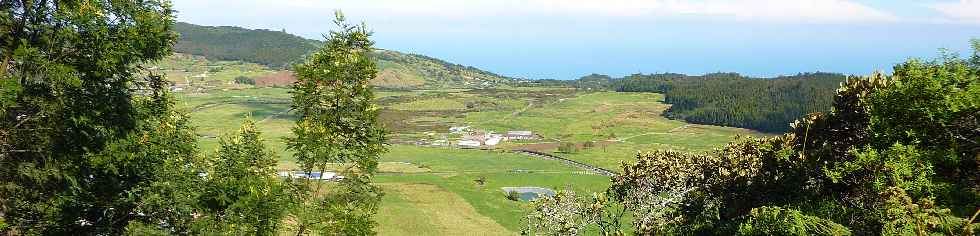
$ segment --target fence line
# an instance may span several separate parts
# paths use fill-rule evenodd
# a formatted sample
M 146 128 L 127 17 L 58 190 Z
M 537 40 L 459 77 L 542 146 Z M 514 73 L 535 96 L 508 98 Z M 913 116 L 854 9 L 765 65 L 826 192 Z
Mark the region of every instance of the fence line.
M 590 165 L 572 160 L 551 154 L 531 150 L 521 149 L 517 149 L 512 151 L 519 153 L 548 160 L 554 160 L 563 162 L 568 165 L 586 170 L 596 174 L 603 175 L 611 177 L 615 177 L 617 173 L 610 170 Z

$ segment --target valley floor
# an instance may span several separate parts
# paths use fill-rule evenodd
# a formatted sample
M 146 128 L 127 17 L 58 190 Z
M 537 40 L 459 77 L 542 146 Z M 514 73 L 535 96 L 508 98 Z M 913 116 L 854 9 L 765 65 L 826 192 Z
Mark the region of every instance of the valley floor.
M 511 149 L 528 149 L 550 153 L 579 162 L 612 170 L 620 170 L 620 162 L 632 161 L 636 152 L 666 149 L 688 152 L 703 152 L 722 145 L 740 135 L 758 136 L 763 134 L 743 129 L 690 124 L 662 117 L 661 113 L 668 107 L 660 94 L 646 93 L 583 92 L 565 88 L 510 88 L 512 89 L 383 91 L 376 92 L 377 102 L 383 109 L 380 119 L 389 130 L 392 144 L 388 153 L 382 156 L 380 170 L 374 181 L 386 191 L 381 210 L 377 216 L 381 235 L 455 235 L 479 232 L 485 235 L 513 235 L 521 231 L 527 203 L 508 200 L 501 187 L 541 187 L 558 190 L 567 188 L 584 194 L 606 190 L 610 178 L 554 161 L 513 153 Z M 200 144 L 205 152 L 215 149 L 220 134 L 234 131 L 245 116 L 251 116 L 263 134 L 264 142 L 280 156 L 279 170 L 296 170 L 294 160 L 283 144 L 283 138 L 288 136 L 296 117 L 290 111 L 290 97 L 286 88 L 245 88 L 181 93 L 181 106 L 190 112 L 200 138 Z M 450 145 L 437 145 L 443 142 L 451 144 L 472 135 L 449 131 L 449 127 L 465 127 L 475 132 L 504 134 L 508 131 L 532 131 L 537 138 L 533 140 L 512 140 L 479 149 L 463 149 Z M 559 143 L 574 144 L 575 149 L 558 152 Z

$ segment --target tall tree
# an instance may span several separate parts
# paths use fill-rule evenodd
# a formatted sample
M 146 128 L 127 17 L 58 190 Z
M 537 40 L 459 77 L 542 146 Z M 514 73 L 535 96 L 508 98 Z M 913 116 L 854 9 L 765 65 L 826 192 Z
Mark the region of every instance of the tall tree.
M 182 211 L 172 208 L 164 213 L 148 212 L 149 196 L 166 196 L 163 189 L 151 188 L 160 182 L 182 178 L 162 178 L 170 173 L 181 176 L 191 172 L 185 165 L 193 155 L 193 139 L 186 139 L 189 129 L 183 116 L 172 111 L 171 100 L 165 93 L 161 78 L 155 76 L 149 86 L 142 82 L 140 65 L 169 55 L 176 36 L 172 31 L 173 13 L 169 1 L 148 0 L 96 1 L 92 0 L 0 0 L 0 109 L 0 215 L 19 232 L 49 234 L 116 234 L 133 220 L 155 217 L 171 219 Z M 133 97 L 139 94 L 151 95 L 134 103 Z M 173 220 L 166 223 L 176 227 L 179 223 Z M 155 189 L 152 194 L 143 190 Z
M 357 26 L 347 23 L 343 14 L 337 11 L 335 23 L 340 30 L 330 32 L 323 48 L 313 54 L 302 64 L 294 67 L 298 80 L 293 87 L 293 108 L 300 115 L 293 130 L 294 137 L 287 138 L 287 147 L 295 152 L 295 158 L 306 172 L 325 170 L 328 165 L 340 164 L 346 168 L 340 173 L 345 177 L 337 185 L 330 184 L 330 191 L 320 191 L 327 184 L 310 181 L 307 186 L 313 186 L 312 198 L 307 200 L 310 207 L 300 207 L 298 227 L 299 235 L 311 231 L 319 231 L 324 234 L 357 235 L 374 234 L 372 216 L 377 210 L 382 193 L 377 187 L 369 185 L 372 175 L 376 172 L 379 155 L 386 151 L 386 138 L 384 129 L 377 122 L 379 108 L 373 104 L 374 95 L 367 81 L 376 77 L 377 68 L 373 58 L 369 56 L 373 42 L 368 38 L 372 35 L 363 24 Z
M 256 128 L 254 122 L 248 116 L 237 133 L 224 135 L 219 142 L 220 146 L 211 166 L 201 198 L 204 208 L 208 213 L 199 224 L 204 227 L 203 231 L 253 235 L 274 235 L 279 232 L 280 227 L 294 197 L 291 185 L 277 176 L 274 169 L 276 162 L 274 153 L 268 151 L 260 138 L 260 133 Z

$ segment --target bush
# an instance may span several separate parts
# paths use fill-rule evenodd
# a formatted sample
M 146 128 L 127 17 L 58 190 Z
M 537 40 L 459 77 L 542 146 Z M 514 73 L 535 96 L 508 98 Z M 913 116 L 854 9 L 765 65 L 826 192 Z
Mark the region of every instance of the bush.
M 563 143 L 560 143 L 558 148 L 558 152 L 569 154 L 574 153 L 578 151 L 578 147 L 573 143 L 561 142 Z
M 513 201 L 519 201 L 520 199 L 520 193 L 516 191 L 509 191 L 511 192 L 506 192 L 506 198 Z
M 239 76 L 234 79 L 235 83 L 240 84 L 256 85 L 256 80 L 253 78 L 243 76 Z
M 799 211 L 790 209 L 783 209 L 779 207 L 762 207 L 752 209 L 745 221 L 738 226 L 738 235 L 851 235 L 851 233 L 846 227 L 828 220 L 812 216 L 805 215 Z

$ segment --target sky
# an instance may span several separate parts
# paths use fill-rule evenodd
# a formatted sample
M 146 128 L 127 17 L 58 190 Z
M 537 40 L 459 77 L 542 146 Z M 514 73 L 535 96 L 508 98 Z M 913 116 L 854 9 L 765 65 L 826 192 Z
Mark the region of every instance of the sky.
M 573 79 L 593 73 L 621 76 L 638 73 L 657 73 L 668 72 L 692 74 L 719 72 L 736 72 L 750 76 L 767 77 L 817 71 L 862 75 L 878 71 L 889 72 L 893 65 L 911 58 L 929 59 L 937 57 L 940 48 L 966 55 L 970 54 L 969 38 L 980 38 L 980 0 L 608 0 L 173 0 L 178 20 L 195 24 L 281 30 L 308 38 L 323 39 L 323 34 L 333 29 L 333 12 L 341 9 L 350 20 L 365 23 L 373 31 L 376 47 L 425 55 L 480 68 L 503 75 L 534 79 Z

